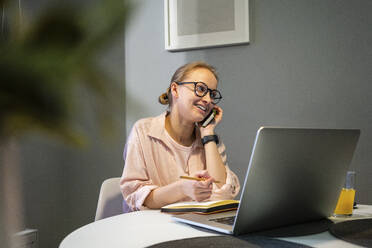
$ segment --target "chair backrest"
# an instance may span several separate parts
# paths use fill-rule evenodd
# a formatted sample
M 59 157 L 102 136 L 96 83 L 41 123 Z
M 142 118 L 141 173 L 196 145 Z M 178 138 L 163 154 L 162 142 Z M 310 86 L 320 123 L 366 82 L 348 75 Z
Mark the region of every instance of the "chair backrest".
M 101 187 L 98 201 L 97 206 L 95 221 L 123 213 L 123 198 L 120 189 L 119 185 L 120 177 L 112 178 L 107 179 L 103 182 Z

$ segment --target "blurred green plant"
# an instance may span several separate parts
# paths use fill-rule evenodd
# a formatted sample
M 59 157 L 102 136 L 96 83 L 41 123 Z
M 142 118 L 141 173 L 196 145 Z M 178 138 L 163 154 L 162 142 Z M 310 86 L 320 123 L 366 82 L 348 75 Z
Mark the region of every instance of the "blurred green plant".
M 19 13 L 12 11 L 7 23 L 13 24 L 4 33 L 4 27 L 0 39 L 0 139 L 19 135 L 31 130 L 42 130 L 77 144 L 81 144 L 84 136 L 74 122 L 73 116 L 77 114 L 78 102 L 76 91 L 80 88 L 84 88 L 92 92 L 95 100 L 95 112 L 99 120 L 107 121 L 113 118 L 109 113 L 113 97 L 119 97 L 117 87 L 98 63 L 100 54 L 119 34 L 123 34 L 125 21 L 131 8 L 127 1 L 120 0 L 106 0 L 102 1 L 93 1 L 97 4 L 81 4 L 72 6 L 65 4 L 52 5 L 42 11 L 35 21 L 26 24 L 21 22 Z M 0 6 L 8 10 L 12 4 L 9 0 L 0 0 Z

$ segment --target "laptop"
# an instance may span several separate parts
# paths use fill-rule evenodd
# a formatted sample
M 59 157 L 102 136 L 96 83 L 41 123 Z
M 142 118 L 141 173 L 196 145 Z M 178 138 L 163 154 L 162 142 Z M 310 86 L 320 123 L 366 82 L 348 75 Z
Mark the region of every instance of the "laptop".
M 235 211 L 226 212 L 208 215 L 187 214 L 172 216 L 174 220 L 228 234 L 238 235 L 285 226 L 319 220 L 329 217 L 333 212 L 337 203 L 340 191 L 345 181 L 347 171 L 351 162 L 360 134 L 360 130 L 332 129 L 310 129 L 261 127 L 257 132 L 244 183 L 241 194 L 239 208 Z

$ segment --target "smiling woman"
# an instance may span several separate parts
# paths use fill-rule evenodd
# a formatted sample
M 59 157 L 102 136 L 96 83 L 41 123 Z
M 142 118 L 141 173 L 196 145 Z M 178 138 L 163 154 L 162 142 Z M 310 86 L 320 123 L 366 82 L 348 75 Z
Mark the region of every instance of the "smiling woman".
M 215 68 L 203 62 L 193 62 L 182 66 L 176 70 L 165 93 L 159 97 L 159 103 L 169 106 L 167 111 L 156 117 L 141 119 L 135 123 L 129 136 L 124 151 L 124 157 L 125 165 L 120 184 L 124 199 L 132 211 L 150 208 L 159 208 L 168 204 L 188 200 L 201 201 L 211 199 L 232 199 L 238 194 L 240 187 L 237 176 L 228 168 L 225 147 L 214 132 L 215 128 L 222 120 L 223 110 L 217 105 L 222 98 L 221 93 L 217 90 L 218 78 Z M 199 123 L 208 116 L 212 111 L 216 113 L 213 121 L 208 126 L 203 126 Z M 186 175 L 206 179 L 201 181 L 181 179 L 179 178 Z

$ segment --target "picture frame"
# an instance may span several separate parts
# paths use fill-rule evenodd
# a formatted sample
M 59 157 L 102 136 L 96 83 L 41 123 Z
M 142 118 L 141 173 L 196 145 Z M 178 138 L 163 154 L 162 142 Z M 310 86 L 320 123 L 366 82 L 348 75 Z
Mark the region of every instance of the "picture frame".
M 197 49 L 209 47 L 215 47 L 232 45 L 245 44 L 249 44 L 249 0 L 164 0 L 165 38 L 165 49 L 169 51 L 179 51 L 193 49 Z

